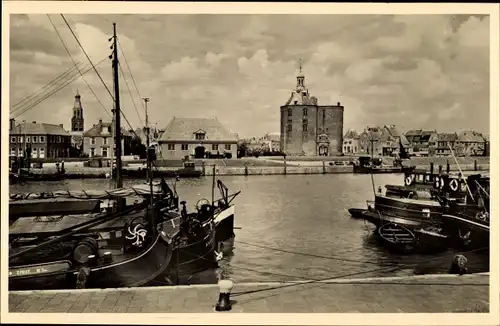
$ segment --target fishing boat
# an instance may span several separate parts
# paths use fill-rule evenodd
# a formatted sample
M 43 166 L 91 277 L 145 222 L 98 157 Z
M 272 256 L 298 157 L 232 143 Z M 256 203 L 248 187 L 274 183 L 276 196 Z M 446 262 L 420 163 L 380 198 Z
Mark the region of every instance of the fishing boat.
M 467 182 L 467 193 L 463 200 L 456 200 L 452 198 L 440 198 L 440 202 L 443 206 L 444 212 L 441 218 L 444 232 L 452 239 L 454 244 L 460 247 L 470 248 L 489 248 L 490 232 L 489 186 L 489 176 L 473 175 L 468 177 Z
M 182 168 L 175 169 L 161 170 L 158 169 L 152 172 L 154 177 L 175 178 L 198 178 L 202 176 L 202 171 L 196 169 L 195 162 L 191 161 L 184 161 Z M 147 177 L 148 173 L 148 168 L 144 165 L 137 167 L 123 167 L 122 172 L 123 177 L 127 178 L 131 178 L 142 179 Z M 113 174 L 115 174 L 117 170 L 113 170 Z
M 395 164 L 391 166 L 383 164 L 382 159 L 378 158 L 373 158 L 365 156 L 362 156 L 358 158 L 358 160 L 353 162 L 353 173 L 369 174 L 373 174 L 402 173 L 409 173 L 413 171 L 417 166 L 403 166 L 402 163 L 397 164 L 395 160 Z
M 407 228 L 401 225 L 393 223 L 386 223 L 381 226 L 377 229 L 377 233 L 379 237 L 383 244 L 387 246 L 391 249 L 398 252 L 405 253 L 409 253 L 415 251 L 417 244 L 417 240 L 413 232 Z

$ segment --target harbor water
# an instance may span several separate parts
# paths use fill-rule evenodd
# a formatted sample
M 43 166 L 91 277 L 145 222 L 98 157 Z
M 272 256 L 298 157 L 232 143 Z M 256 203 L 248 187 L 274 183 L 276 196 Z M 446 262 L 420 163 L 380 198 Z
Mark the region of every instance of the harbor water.
M 374 200 L 371 175 L 331 174 L 320 175 L 227 176 L 220 177 L 231 193 L 241 191 L 234 201 L 236 208 L 235 220 L 236 236 L 233 251 L 224 258 L 221 269 L 226 276 L 237 282 L 298 281 L 305 279 L 322 279 L 356 275 L 360 277 L 399 276 L 418 274 L 447 273 L 455 251 L 451 249 L 435 255 L 401 255 L 391 253 L 377 243 L 371 224 L 351 217 L 347 209 L 353 207 L 366 207 L 366 200 Z M 111 181 L 103 179 L 87 179 L 10 185 L 10 193 L 111 188 Z M 198 179 L 182 179 L 176 182 L 175 186 L 181 200 L 187 201 L 188 210 L 192 210 L 200 198 L 212 199 L 212 177 L 203 177 Z M 484 272 L 490 270 L 487 253 L 471 252 L 466 254 L 469 272 Z M 399 174 L 373 175 L 375 189 L 386 184 L 403 184 L 403 175 Z M 215 271 L 206 271 L 192 277 L 190 283 L 214 283 Z M 144 180 L 124 180 L 124 186 L 136 184 Z M 221 196 L 215 188 L 215 198 Z M 399 268 L 387 268 L 392 264 Z

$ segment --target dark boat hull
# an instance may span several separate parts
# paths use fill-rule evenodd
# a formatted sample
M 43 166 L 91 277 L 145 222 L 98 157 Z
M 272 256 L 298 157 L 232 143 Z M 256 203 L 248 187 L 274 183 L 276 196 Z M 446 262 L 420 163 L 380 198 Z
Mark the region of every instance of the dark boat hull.
M 414 234 L 407 228 L 403 226 L 397 224 L 391 223 L 386 223 L 377 228 L 378 237 L 381 243 L 386 247 L 393 251 L 400 253 L 414 253 L 418 247 L 417 240 Z
M 425 222 L 428 220 L 435 222 L 439 221 L 440 217 L 444 211 L 438 201 L 430 203 L 428 200 L 423 201 L 415 200 L 411 201 L 403 198 L 398 198 L 383 196 L 375 196 L 375 208 L 386 215 L 401 217 L 406 217 L 414 219 L 420 219 Z M 428 217 L 424 214 L 425 210 L 429 210 L 430 217 Z
M 165 271 L 169 265 L 171 260 L 173 250 L 173 246 L 164 240 L 161 236 L 157 235 L 145 249 L 135 254 L 117 255 L 115 259 L 113 256 L 109 262 L 99 262 L 93 266 L 87 266 L 90 270 L 85 286 L 87 288 L 103 288 L 136 287 L 149 284 L 153 279 Z M 74 289 L 76 286 L 76 281 L 79 270 L 72 266 L 68 263 L 66 268 L 50 271 L 40 274 L 36 274 L 37 268 L 39 271 L 42 265 L 50 266 L 52 265 L 42 264 L 27 266 L 9 266 L 9 290 L 66 289 Z M 33 271 L 36 275 L 27 275 L 29 271 Z
M 202 176 L 202 172 L 197 170 L 183 169 L 177 170 L 170 170 L 166 171 L 160 170 L 153 170 L 152 172 L 154 178 L 158 178 L 162 177 L 167 178 L 177 178 L 175 177 L 184 178 L 198 178 Z M 142 179 L 147 178 L 147 169 L 122 169 L 122 176 L 128 178 L 133 178 Z
M 228 241 L 234 239 L 235 235 L 234 230 L 234 217 L 235 211 L 234 206 L 230 206 L 216 215 L 214 220 L 215 224 L 215 233 L 217 248 L 219 248 L 219 243 Z
M 415 168 L 415 166 L 401 167 L 382 167 L 380 168 L 368 166 L 362 166 L 354 165 L 353 169 L 353 173 L 368 174 L 382 174 L 403 173 L 411 173 Z
M 9 177 L 9 181 L 11 184 L 18 183 L 37 181 L 60 181 L 65 179 L 65 176 L 61 174 L 25 174 L 27 175 L 21 174 L 16 174 L 10 173 Z
M 367 211 L 366 209 L 356 208 L 351 208 L 347 210 L 351 215 L 354 218 L 364 218 L 364 214 L 366 210 Z
M 490 240 L 490 228 L 488 224 L 481 221 L 476 221 L 472 218 L 466 216 L 462 214 L 453 214 L 443 214 L 441 218 L 444 233 L 448 235 L 452 241 L 453 245 L 462 248 L 472 249 L 489 248 Z
M 404 226 L 412 229 L 415 228 L 426 227 L 432 224 L 425 222 L 420 219 L 405 218 L 394 216 L 390 216 L 377 211 L 373 209 L 369 209 L 365 210 L 356 209 L 355 214 L 360 218 L 364 219 L 369 222 L 378 227 L 388 223 L 392 223 Z

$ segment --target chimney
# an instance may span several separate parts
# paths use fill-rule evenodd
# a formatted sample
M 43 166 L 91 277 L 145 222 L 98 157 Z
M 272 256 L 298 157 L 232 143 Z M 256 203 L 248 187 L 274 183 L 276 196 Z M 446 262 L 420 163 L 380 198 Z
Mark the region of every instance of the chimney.
M 337 106 L 341 106 L 341 103 L 339 102 L 337 102 Z
M 102 124 L 102 119 L 99 119 L 99 124 Z
M 36 124 L 36 121 L 32 121 L 33 124 Z
M 15 127 L 15 119 L 13 118 L 10 119 L 9 131 L 13 130 Z

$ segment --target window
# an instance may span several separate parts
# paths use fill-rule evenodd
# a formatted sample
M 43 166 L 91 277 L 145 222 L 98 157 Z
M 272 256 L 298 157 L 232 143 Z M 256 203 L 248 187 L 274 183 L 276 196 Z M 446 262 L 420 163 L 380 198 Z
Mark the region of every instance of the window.
M 109 126 L 107 127 L 108 133 L 111 133 L 111 126 Z
M 188 144 L 182 144 L 181 146 L 181 150 L 186 151 L 188 150 Z
M 306 132 L 308 131 L 308 127 L 307 124 L 303 124 L 303 131 Z
M 355 154 L 358 150 L 356 145 L 354 148 L 354 149 Z
M 30 143 L 30 136 L 26 136 L 26 143 Z
M 171 151 L 175 150 L 175 144 L 168 144 L 167 147 L 167 149 Z
M 61 143 L 61 136 L 57 136 L 57 143 Z
M 218 144 L 212 144 L 212 150 L 218 150 Z
M 19 137 L 18 138 L 18 143 L 23 143 L 23 137 L 21 136 Z
M 23 157 L 24 155 L 23 149 L 21 148 L 19 148 L 18 151 L 18 155 L 19 157 Z
M 91 145 L 95 145 L 95 138 L 93 137 L 90 138 L 90 143 Z
M 226 150 L 230 151 L 231 149 L 231 144 L 225 144 L 225 150 Z
M 108 138 L 107 137 L 103 137 L 103 145 L 108 145 Z
M 309 109 L 305 108 L 303 110 L 303 116 L 307 116 L 308 114 L 308 110 Z
M 32 143 L 37 143 L 38 141 L 38 137 L 37 136 L 33 136 L 32 139 Z
M 11 137 L 11 143 L 16 143 L 16 137 Z
M 289 117 L 292 116 L 292 109 L 290 108 L 288 108 L 288 115 Z
M 287 131 L 290 132 L 292 131 L 292 126 L 293 125 L 289 124 L 287 126 Z
M 40 143 L 45 143 L 45 136 L 40 136 Z
M 106 148 L 102 148 L 102 157 L 108 157 L 108 149 Z
M 11 149 L 11 154 L 9 155 L 14 156 L 16 155 L 16 149 L 17 148 L 13 147 Z
M 35 147 L 33 147 L 32 150 L 32 158 L 37 158 L 38 154 L 38 149 Z
M 90 148 L 90 157 L 94 157 L 95 155 L 95 148 Z
M 196 141 L 197 140 L 201 140 L 205 139 L 205 134 L 201 133 L 197 133 L 195 136 Z
M 40 158 L 44 158 L 45 156 L 45 148 L 42 147 L 39 149 L 40 153 L 39 151 L 39 156 Z

